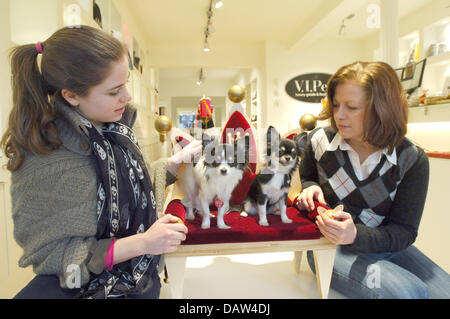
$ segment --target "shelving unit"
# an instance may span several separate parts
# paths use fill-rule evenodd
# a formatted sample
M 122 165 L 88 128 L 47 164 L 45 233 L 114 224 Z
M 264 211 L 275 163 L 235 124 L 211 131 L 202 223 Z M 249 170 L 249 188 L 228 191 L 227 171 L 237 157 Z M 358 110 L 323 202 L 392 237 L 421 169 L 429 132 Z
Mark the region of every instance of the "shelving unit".
M 445 80 L 450 77 L 450 16 L 434 22 L 419 29 L 413 30 L 399 39 L 399 61 L 403 67 L 409 60 L 412 53 L 416 62 L 426 58 L 426 63 L 424 75 L 422 83 L 422 88 L 427 90 L 427 96 L 442 95 L 443 93 Z
M 409 116 L 408 123 L 420 123 L 443 122 L 450 122 L 450 103 L 446 103 L 442 104 L 434 104 L 415 107 L 409 107 Z

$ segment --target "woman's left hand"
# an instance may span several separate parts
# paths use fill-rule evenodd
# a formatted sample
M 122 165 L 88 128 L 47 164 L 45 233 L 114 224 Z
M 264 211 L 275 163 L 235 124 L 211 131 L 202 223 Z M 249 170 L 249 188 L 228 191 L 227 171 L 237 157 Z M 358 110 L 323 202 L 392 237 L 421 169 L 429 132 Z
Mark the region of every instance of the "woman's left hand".
M 179 151 L 171 156 L 168 160 L 167 169 L 176 177 L 178 170 L 183 163 L 189 163 L 193 162 L 194 158 L 198 155 L 202 153 L 202 140 L 192 140 L 189 144 Z
M 190 163 L 192 162 L 194 158 L 202 152 L 202 142 L 203 141 L 194 139 L 187 145 L 179 151 L 172 156 L 171 159 L 175 164 Z
M 357 230 L 352 218 L 351 214 L 344 212 L 334 212 L 335 221 L 323 213 L 318 215 L 316 218 L 316 223 L 319 229 L 324 236 L 333 243 L 339 245 L 347 245 L 351 244 L 355 241 Z

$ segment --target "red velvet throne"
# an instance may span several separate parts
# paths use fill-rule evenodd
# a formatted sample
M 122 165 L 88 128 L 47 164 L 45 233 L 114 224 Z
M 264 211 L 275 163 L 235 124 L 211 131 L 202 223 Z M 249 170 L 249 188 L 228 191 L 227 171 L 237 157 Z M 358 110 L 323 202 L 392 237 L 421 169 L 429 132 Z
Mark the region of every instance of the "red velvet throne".
M 295 271 L 299 271 L 300 260 L 303 250 L 313 250 L 315 254 L 316 265 L 320 296 L 326 298 L 328 294 L 328 290 L 332 267 L 334 261 L 335 245 L 323 238 L 314 222 L 315 212 L 308 214 L 299 211 L 292 205 L 292 201 L 301 190 L 297 171 L 292 185 L 288 201 L 287 215 L 293 222 L 289 224 L 282 223 L 279 215 L 267 215 L 269 226 L 261 226 L 258 222 L 258 215 L 241 216 L 241 212 L 236 209 L 245 199 L 251 183 L 257 171 L 257 165 L 256 135 L 245 114 L 241 113 L 239 106 L 235 104 L 235 110 L 230 117 L 221 135 L 222 142 L 226 142 L 230 138 L 236 138 L 236 129 L 249 133 L 250 137 L 250 170 L 244 174 L 243 178 L 233 192 L 230 204 L 231 210 L 224 217 L 225 222 L 231 229 L 217 229 L 216 218 L 211 218 L 211 227 L 207 229 L 201 229 L 202 217 L 197 213 L 194 220 L 190 221 L 185 219 L 186 211 L 181 202 L 182 195 L 176 182 L 171 193 L 164 214 L 172 214 L 182 219 L 188 229 L 188 234 L 186 239 L 175 253 L 166 254 L 166 262 L 172 287 L 172 295 L 176 298 L 181 297 L 183 277 L 182 276 L 186 257 L 194 256 L 240 254 L 241 253 L 256 253 L 282 251 L 295 251 Z M 186 145 L 187 141 L 178 135 L 174 140 L 181 145 Z M 216 215 L 218 210 L 211 205 L 211 214 Z M 295 133 L 284 134 L 291 138 L 295 137 Z M 322 274 L 322 280 L 318 279 Z

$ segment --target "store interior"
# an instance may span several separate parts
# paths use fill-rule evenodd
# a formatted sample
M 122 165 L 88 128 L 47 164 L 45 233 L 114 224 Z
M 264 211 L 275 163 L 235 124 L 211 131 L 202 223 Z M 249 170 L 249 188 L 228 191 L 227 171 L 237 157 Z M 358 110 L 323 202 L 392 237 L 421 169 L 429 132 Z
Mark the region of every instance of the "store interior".
M 189 133 L 194 124 L 199 101 L 207 96 L 214 107 L 213 120 L 216 127 L 224 127 L 234 103 L 228 97 L 228 90 L 237 83 L 246 91 L 241 104 L 258 135 L 271 124 L 283 134 L 299 128 L 299 120 L 305 114 L 319 115 L 323 104 L 301 101 L 290 96 L 286 90 L 287 83 L 298 76 L 313 73 L 333 74 L 339 67 L 357 61 L 385 61 L 396 69 L 404 87 L 409 93 L 409 120 L 407 136 L 427 151 L 430 162 L 430 182 L 425 209 L 415 245 L 446 271 L 450 272 L 450 234 L 448 230 L 450 218 L 446 208 L 450 173 L 450 2 L 446 0 L 276 0 L 228 0 L 222 1 L 200 0 L 0 0 L 0 133 L 5 132 L 11 107 L 10 72 L 8 51 L 12 46 L 43 41 L 62 26 L 88 25 L 99 28 L 123 41 L 129 50 L 130 76 L 127 87 L 138 110 L 135 132 L 148 162 L 164 157 L 159 134 L 154 125 L 162 113 L 170 118 L 173 128 L 182 129 Z M 318 298 L 314 275 L 304 259 L 299 274 L 293 273 L 292 253 L 268 254 L 188 258 L 183 298 Z M 11 175 L 4 167 L 5 157 L 0 151 L 0 282 L 0 298 L 11 298 L 34 276 L 31 267 L 24 269 L 18 267 L 21 250 L 14 240 L 9 188 Z M 342 298 L 339 293 L 330 291 L 330 298 Z M 235 289 L 243 283 L 253 289 Z M 163 285 L 161 298 L 169 297 Z M 328 125 L 319 121 L 318 126 Z

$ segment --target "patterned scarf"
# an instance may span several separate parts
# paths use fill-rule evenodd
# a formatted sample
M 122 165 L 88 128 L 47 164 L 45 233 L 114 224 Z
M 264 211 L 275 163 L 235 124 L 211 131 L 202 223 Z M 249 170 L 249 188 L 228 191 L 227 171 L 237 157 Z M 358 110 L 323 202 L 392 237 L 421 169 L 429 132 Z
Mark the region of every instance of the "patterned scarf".
M 89 134 L 89 140 L 96 159 L 96 169 L 99 182 L 97 194 L 97 239 L 112 238 L 121 238 L 144 232 L 156 221 L 157 216 L 155 198 L 147 169 L 135 136 L 131 129 L 120 122 L 106 123 L 102 130 L 103 136 L 87 119 L 80 117 Z M 160 256 L 143 255 L 115 265 L 112 270 L 105 270 L 99 275 L 91 274 L 91 279 L 88 285 L 80 293 L 81 298 L 101 299 L 110 298 L 122 298 L 130 294 L 142 294 L 152 287 Z

